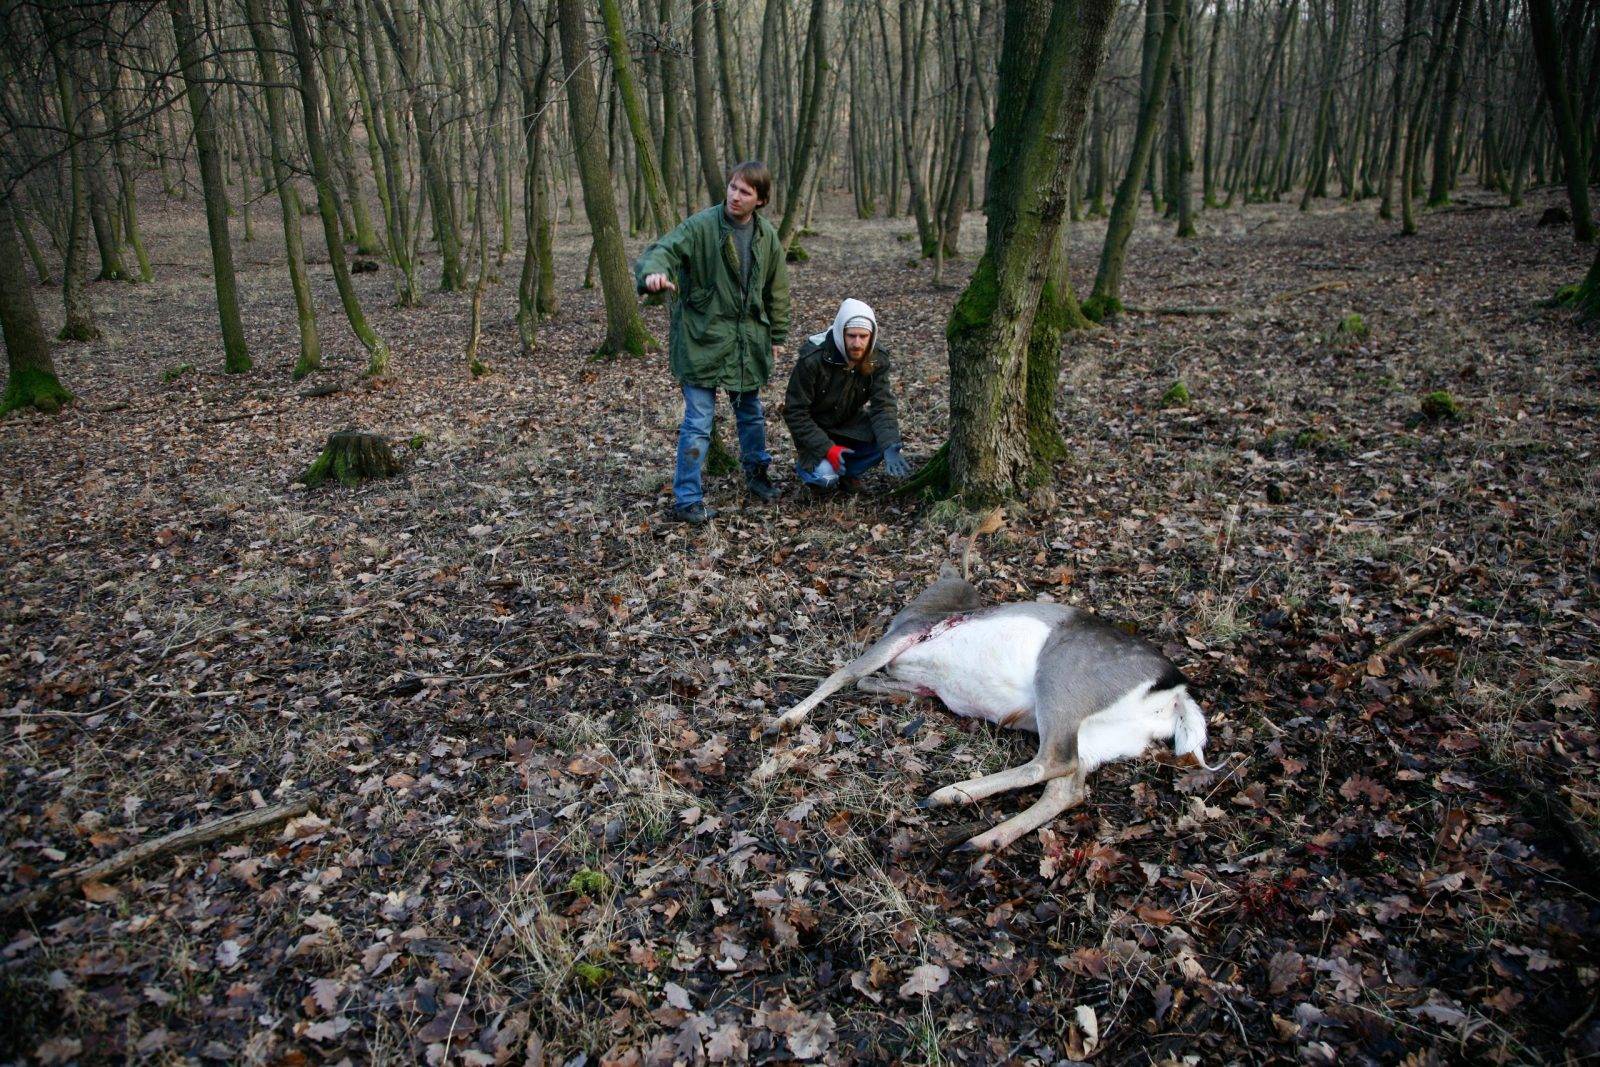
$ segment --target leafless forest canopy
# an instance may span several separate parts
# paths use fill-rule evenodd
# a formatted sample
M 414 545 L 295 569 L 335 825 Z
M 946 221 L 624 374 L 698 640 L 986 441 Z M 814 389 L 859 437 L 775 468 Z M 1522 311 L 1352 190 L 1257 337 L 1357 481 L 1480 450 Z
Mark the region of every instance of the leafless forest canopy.
M 1600 837 L 1595 324 L 1600 294 L 1592 199 L 1600 172 L 1600 2 L 1567 0 L 0 0 L 0 313 L 7 355 L 0 489 L 0 1062 L 537 1063 L 1578 1062 L 1600 1056 Z M 668 309 L 638 293 L 630 264 L 649 241 L 722 197 L 730 164 L 759 158 L 775 175 L 769 219 L 786 251 L 795 323 L 766 394 L 775 472 L 794 485 L 777 403 L 798 344 L 851 295 L 878 309 L 915 475 L 858 496 L 752 504 L 714 463 L 707 484 L 724 515 L 699 532 L 664 524 L 679 403 L 663 354 Z M 1009 521 L 977 544 L 975 578 L 988 601 L 1054 599 L 1128 623 L 1180 664 L 1208 709 L 1216 773 L 1146 758 L 1101 769 L 1086 803 L 996 856 L 948 849 L 1018 809 L 1019 795 L 920 812 L 932 788 L 1026 760 L 1033 740 L 953 717 L 933 700 L 840 693 L 796 735 L 764 739 L 761 727 L 877 636 L 997 502 Z M 363 430 L 392 477 L 324 487 L 309 475 L 330 433 Z

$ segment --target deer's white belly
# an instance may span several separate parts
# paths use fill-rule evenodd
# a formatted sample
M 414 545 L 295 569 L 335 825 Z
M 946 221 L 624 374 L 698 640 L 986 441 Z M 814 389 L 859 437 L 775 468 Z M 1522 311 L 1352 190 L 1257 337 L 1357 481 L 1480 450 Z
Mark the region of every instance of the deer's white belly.
M 909 648 L 890 663 L 885 672 L 895 680 L 935 693 L 951 711 L 964 716 L 981 718 L 1003 725 L 1035 731 L 1035 676 L 1041 651 L 1052 629 L 1043 620 L 1015 614 L 990 617 L 954 617 L 936 625 L 927 638 Z

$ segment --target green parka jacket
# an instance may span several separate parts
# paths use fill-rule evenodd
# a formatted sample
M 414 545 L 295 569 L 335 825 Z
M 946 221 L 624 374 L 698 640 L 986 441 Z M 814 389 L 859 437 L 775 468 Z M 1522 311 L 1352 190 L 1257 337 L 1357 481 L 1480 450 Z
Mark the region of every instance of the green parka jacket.
M 645 249 L 634 266 L 636 286 L 643 293 L 645 279 L 656 272 L 668 275 L 679 288 L 671 307 L 670 370 L 679 382 L 746 393 L 765 385 L 772 372 L 772 347 L 786 343 L 791 305 L 786 263 L 775 225 L 757 214 L 751 241 L 753 261 L 747 288 L 742 282 L 739 256 L 723 204 L 696 213 Z

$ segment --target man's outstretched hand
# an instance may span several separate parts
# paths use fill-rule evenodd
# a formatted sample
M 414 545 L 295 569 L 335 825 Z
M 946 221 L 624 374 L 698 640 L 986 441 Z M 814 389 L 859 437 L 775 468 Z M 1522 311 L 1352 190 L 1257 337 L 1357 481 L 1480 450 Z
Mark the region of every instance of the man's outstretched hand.
M 657 293 L 666 290 L 677 291 L 677 285 L 664 273 L 649 274 L 645 279 L 644 288 L 651 293 Z

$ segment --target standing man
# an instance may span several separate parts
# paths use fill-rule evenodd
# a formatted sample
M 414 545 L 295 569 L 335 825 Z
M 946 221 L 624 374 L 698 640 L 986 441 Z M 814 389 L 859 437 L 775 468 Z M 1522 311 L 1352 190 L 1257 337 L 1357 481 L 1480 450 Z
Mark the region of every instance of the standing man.
M 896 402 L 890 378 L 888 356 L 878 344 L 878 326 L 873 309 L 861 300 L 844 299 L 829 330 L 806 339 L 786 387 L 784 418 L 795 444 L 800 481 L 818 492 L 838 488 L 848 492 L 860 491 L 860 476 L 881 462 L 889 476 L 899 479 L 909 475 L 909 465 L 903 457 Z
M 685 412 L 679 429 L 674 486 L 674 519 L 702 525 L 717 513 L 703 502 L 702 471 L 710 443 L 717 389 L 727 391 L 735 414 L 741 461 L 749 493 L 766 502 L 781 495 L 769 478 L 764 412 L 758 391 L 770 378 L 774 358 L 786 340 L 790 313 L 789 287 L 784 252 L 775 227 L 758 213 L 770 200 L 771 174 L 764 162 L 743 162 L 731 169 L 724 203 L 695 213 L 647 248 L 635 264 L 635 280 L 641 292 L 676 291 L 671 310 L 670 369 L 682 388 Z

